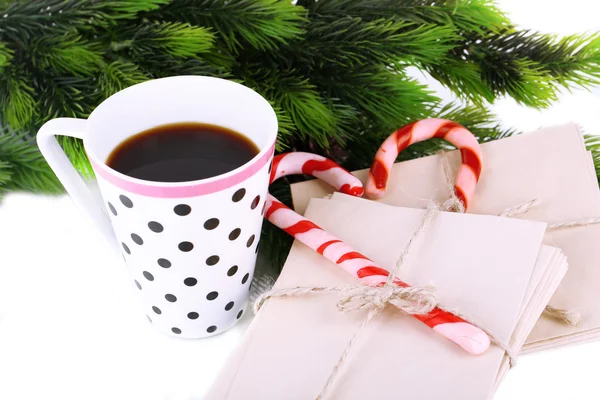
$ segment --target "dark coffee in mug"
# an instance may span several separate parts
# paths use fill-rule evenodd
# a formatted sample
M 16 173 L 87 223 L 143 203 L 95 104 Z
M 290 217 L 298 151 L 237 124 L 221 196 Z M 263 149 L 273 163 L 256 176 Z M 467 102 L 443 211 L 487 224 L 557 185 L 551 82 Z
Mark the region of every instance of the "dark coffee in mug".
M 247 163 L 259 153 L 258 147 L 247 137 L 230 129 L 215 125 L 200 123 L 178 123 L 155 127 L 132 136 L 118 145 L 108 157 L 107 165 L 117 171 L 131 177 L 149 181 L 162 182 L 185 182 L 209 178 L 229 172 Z

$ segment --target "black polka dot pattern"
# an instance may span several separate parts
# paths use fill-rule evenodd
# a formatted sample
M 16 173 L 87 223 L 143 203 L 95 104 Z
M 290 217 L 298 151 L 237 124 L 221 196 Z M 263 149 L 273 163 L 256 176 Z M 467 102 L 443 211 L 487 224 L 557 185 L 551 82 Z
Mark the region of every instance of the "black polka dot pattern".
M 212 219 L 208 219 L 204 224 L 204 228 L 208 230 L 212 230 L 217 228 L 218 227 L 220 222 L 219 219 L 215 218 L 210 218 Z
M 135 243 L 139 245 L 143 245 L 143 239 L 138 235 L 132 232 L 131 237 L 134 242 Z
M 251 204 L 251 208 L 252 210 L 256 209 L 256 208 L 260 202 L 260 195 L 257 195 L 253 200 Z
M 239 237 L 241 233 L 241 229 L 239 228 L 235 228 L 234 231 L 233 229 L 229 235 L 229 240 L 231 241 L 235 240 Z
M 160 233 L 163 232 L 164 228 L 161 224 L 155 221 L 150 221 L 148 224 L 149 229 L 154 232 L 156 233 Z
M 185 216 L 191 213 L 191 208 L 189 205 L 185 204 L 180 204 L 174 207 L 174 213 L 180 216 Z
M 184 284 L 189 287 L 195 286 L 197 283 L 197 279 L 196 279 L 192 277 L 189 277 L 184 280 Z
M 187 252 L 191 251 L 194 247 L 194 245 L 190 242 L 185 241 L 180 243 L 179 242 L 178 248 L 183 252 Z
M 244 197 L 246 193 L 246 189 L 242 188 L 242 189 L 237 190 L 232 197 L 232 201 L 234 202 L 238 202 L 242 200 Z
M 159 258 L 157 261 L 158 265 L 162 267 L 163 268 L 170 268 L 172 264 L 171 263 L 169 260 L 163 258 Z
M 244 284 L 248 281 L 249 277 L 249 273 L 246 273 L 242 279 L 241 283 Z
M 210 266 L 216 265 L 219 262 L 220 258 L 219 256 L 215 255 L 208 257 L 206 261 L 206 264 Z
M 173 303 L 177 301 L 177 297 L 175 295 L 171 294 L 166 294 L 165 297 L 166 300 Z
M 120 195 L 119 198 L 121 202 L 124 206 L 128 208 L 132 208 L 133 207 L 133 203 L 128 197 L 124 195 Z
M 218 292 L 214 291 L 211 292 L 206 295 L 207 300 L 211 301 L 216 299 L 218 296 Z
M 154 277 L 150 272 L 146 271 L 145 272 L 144 270 L 143 275 L 148 281 L 154 281 Z
M 239 213 L 251 213 L 260 220 L 258 213 L 265 214 L 267 205 L 264 196 L 251 189 L 238 186 L 226 193 L 222 207 L 215 209 L 188 199 L 182 199 L 163 205 L 164 209 L 158 209 L 152 204 L 147 204 L 143 197 L 115 194 L 110 200 L 104 202 L 105 211 L 115 222 L 122 221 L 131 230 L 116 231 L 121 239 L 122 253 L 127 262 L 139 260 L 130 279 L 141 294 L 148 294 L 146 309 L 147 318 L 169 334 L 180 337 L 209 336 L 221 332 L 245 314 L 244 306 L 251 286 L 251 274 L 247 264 L 256 258 L 251 252 L 258 252 L 260 238 L 250 221 L 236 219 Z M 227 285 L 211 285 L 205 276 L 216 279 L 226 279 Z M 137 212 L 144 213 L 149 211 L 145 219 L 135 219 Z M 223 247 L 211 246 L 211 241 L 221 241 Z M 129 217 L 135 224 L 128 225 Z M 183 200 L 189 204 L 177 204 Z

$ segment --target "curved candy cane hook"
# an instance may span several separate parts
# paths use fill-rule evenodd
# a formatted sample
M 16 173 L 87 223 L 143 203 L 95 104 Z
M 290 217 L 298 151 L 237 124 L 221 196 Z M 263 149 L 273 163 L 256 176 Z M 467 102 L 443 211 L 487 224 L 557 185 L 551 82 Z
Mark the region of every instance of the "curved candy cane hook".
M 325 231 L 311 221 L 301 216 L 276 199 L 269 193 L 266 202 L 266 210 L 265 217 L 272 223 L 357 278 L 366 285 L 376 286 L 386 283 L 389 272 L 381 267 L 334 236 Z M 362 184 L 358 179 L 332 161 L 320 156 L 308 153 L 289 153 L 274 157 L 271 175 L 271 182 L 283 176 L 298 173 L 306 173 L 311 174 L 328 183 L 344 193 L 360 196 L 362 192 Z M 491 341 L 485 332 L 451 313 L 436 308 L 427 315 L 412 315 L 445 337 L 454 342 L 471 354 L 480 354 L 486 351 Z M 410 286 L 396 278 L 394 283 L 402 287 Z
M 302 152 L 294 152 L 279 155 L 274 157 L 270 178 L 270 183 L 284 176 L 298 174 L 304 174 L 313 176 L 331 185 L 341 192 L 347 194 L 360 197 L 364 191 L 362 182 L 347 171 L 334 162 L 322 156 L 310 153 Z
M 397 130 L 385 140 L 376 154 L 375 158 L 370 170 L 366 186 L 366 194 L 368 198 L 375 199 L 381 198 L 385 193 L 390 171 L 399 153 L 412 144 L 432 138 L 442 138 L 454 145 L 461 151 L 462 163 L 459 169 L 454 187 L 456 195 L 467 209 L 480 176 L 482 167 L 481 160 L 481 148 L 474 135 L 460 124 L 444 119 L 431 118 L 412 123 Z

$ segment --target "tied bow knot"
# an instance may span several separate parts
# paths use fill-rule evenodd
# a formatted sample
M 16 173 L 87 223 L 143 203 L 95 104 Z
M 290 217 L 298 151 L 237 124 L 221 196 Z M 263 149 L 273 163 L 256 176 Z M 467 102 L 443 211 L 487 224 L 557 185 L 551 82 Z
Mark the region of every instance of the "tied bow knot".
M 437 301 L 435 295 L 435 287 L 431 286 L 415 287 L 403 287 L 392 284 L 387 284 L 382 286 L 376 286 L 354 285 L 348 287 L 342 292 L 343 296 L 337 305 L 338 310 L 345 313 L 363 310 L 367 310 L 378 313 L 384 309 L 388 304 L 397 308 L 406 314 L 417 315 L 424 315 L 430 313 L 437 305 Z

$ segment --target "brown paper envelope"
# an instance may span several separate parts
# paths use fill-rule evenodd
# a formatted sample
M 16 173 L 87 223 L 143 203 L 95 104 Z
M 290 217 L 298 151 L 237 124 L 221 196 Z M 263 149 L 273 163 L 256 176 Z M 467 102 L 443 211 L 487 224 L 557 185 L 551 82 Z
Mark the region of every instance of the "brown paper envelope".
M 467 313 L 481 319 L 481 323 L 499 330 L 497 335 L 510 337 L 533 271 L 541 260 L 557 250 L 540 245 L 544 229 L 542 224 L 493 217 L 440 213 L 423 239 L 409 256 L 403 278 L 412 283 L 423 283 L 433 280 L 439 287 L 438 297 Z M 366 315 L 360 313 L 344 314 L 335 311 L 338 294 L 323 294 L 317 296 L 269 301 L 254 320 L 239 349 L 209 395 L 209 399 L 248 399 L 275 400 L 314 399 L 320 391 L 334 365 Z M 361 334 L 333 389 L 335 399 L 397 398 L 416 399 L 486 399 L 495 387 L 505 357 L 503 351 L 494 345 L 482 356 L 471 356 L 412 317 L 388 309 L 371 321 Z M 309 217 L 350 243 L 361 244 L 356 247 L 384 267 L 394 262 L 420 219 L 422 210 L 389 207 L 383 212 L 370 206 L 330 201 L 313 201 Z M 296 286 L 335 286 L 355 282 L 354 278 L 300 243 L 296 241 L 276 286 L 280 288 Z
M 536 132 L 482 144 L 483 168 L 481 180 L 476 190 L 469 213 L 497 215 L 509 207 L 536 198 L 542 200 L 538 206 L 518 218 L 551 222 L 571 220 L 600 216 L 600 193 L 590 154 L 585 149 L 582 136 L 575 124 L 546 128 Z M 596 260 L 600 259 L 600 226 L 587 226 L 546 233 L 544 243 L 560 248 L 568 258 L 570 269 L 551 303 L 555 307 L 581 310 L 583 323 L 578 327 L 570 327 L 560 322 L 543 316 L 527 341 L 526 348 L 540 341 L 546 343 L 555 338 L 560 339 L 557 344 L 569 343 L 561 339 L 572 336 L 575 341 L 578 333 L 600 332 L 600 302 L 597 297 L 600 292 L 600 268 L 596 267 Z M 448 198 L 440 155 L 395 164 L 392 171 L 387 195 L 379 201 L 387 204 L 423 208 L 428 200 L 443 201 Z M 301 213 L 310 198 L 323 196 L 332 193 L 333 189 L 317 180 L 291 185 L 295 208 Z M 451 165 L 458 166 L 460 155 L 455 151 L 448 154 Z M 362 170 L 354 173 L 364 181 L 368 170 Z
M 563 273 L 556 276 L 552 274 L 548 274 L 544 268 L 534 268 L 532 272 L 517 318 L 519 322 L 511 338 L 511 345 L 518 347 L 523 346 L 525 340 L 531 331 L 538 317 L 547 304 L 539 304 L 533 305 L 532 303 L 544 293 L 548 291 L 555 292 L 559 282 L 563 279 Z M 393 206 L 386 205 L 381 203 L 372 202 L 363 198 L 359 198 L 335 192 L 330 201 L 353 203 L 358 207 L 365 206 L 370 210 L 377 209 L 383 212 Z M 538 255 L 538 260 L 540 265 L 546 265 L 558 262 L 558 260 L 540 260 L 543 256 L 565 258 L 561 252 L 549 253 Z M 355 244 L 362 251 L 363 242 Z M 369 237 L 369 233 L 367 229 L 364 236 Z M 530 317 L 535 314 L 535 318 Z

